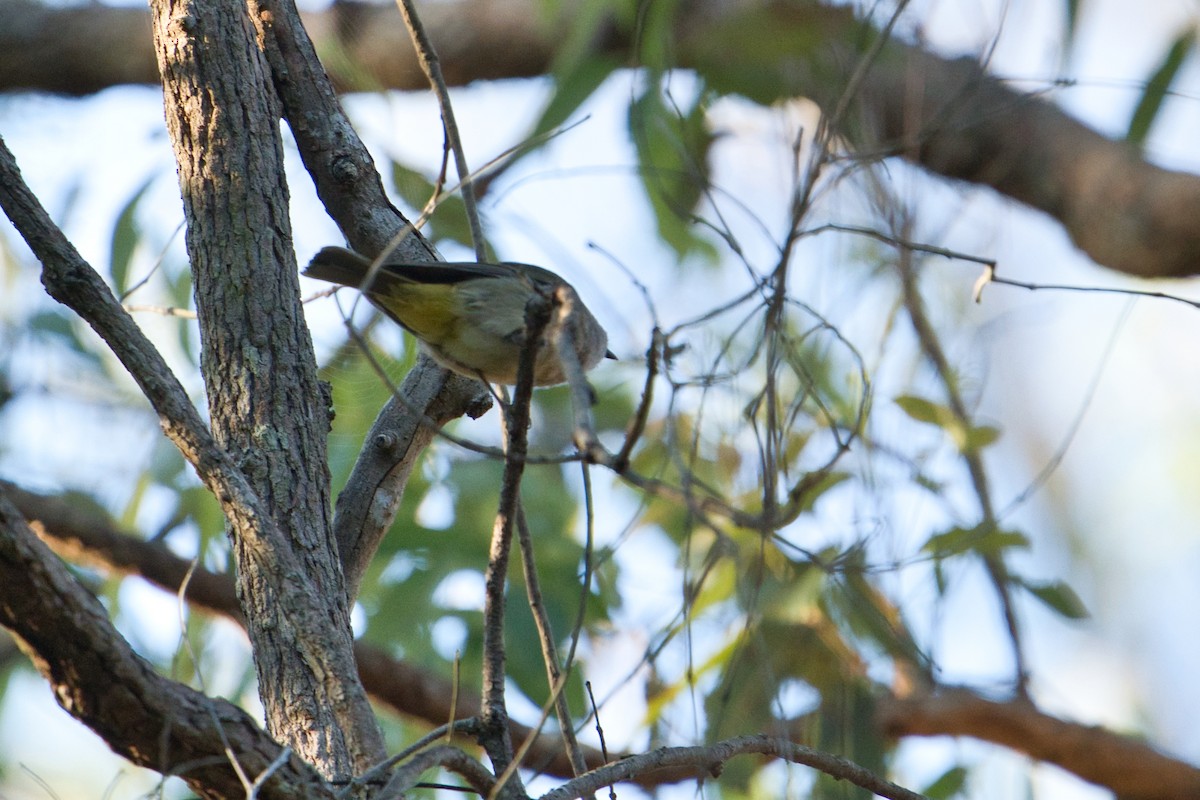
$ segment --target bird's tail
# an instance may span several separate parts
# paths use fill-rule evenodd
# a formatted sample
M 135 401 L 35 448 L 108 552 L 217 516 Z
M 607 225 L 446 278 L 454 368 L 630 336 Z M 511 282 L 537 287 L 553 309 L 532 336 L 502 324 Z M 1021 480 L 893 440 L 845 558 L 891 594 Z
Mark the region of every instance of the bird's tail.
M 358 289 L 364 288 L 372 262 L 364 256 L 344 247 L 328 246 L 319 251 L 313 258 L 303 272 L 304 276 Z

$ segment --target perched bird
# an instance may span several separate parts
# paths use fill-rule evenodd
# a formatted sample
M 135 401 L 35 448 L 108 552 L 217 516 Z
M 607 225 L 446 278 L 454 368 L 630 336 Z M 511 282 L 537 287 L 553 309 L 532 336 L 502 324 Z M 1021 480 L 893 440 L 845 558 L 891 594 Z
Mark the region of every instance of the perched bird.
M 313 278 L 362 290 L 371 302 L 418 339 L 428 354 L 441 365 L 467 376 L 501 384 L 514 384 L 525 336 L 525 306 L 535 289 L 549 292 L 563 286 L 570 293 L 576 354 L 584 371 L 592 369 L 603 357 L 616 358 L 607 349 L 607 334 L 579 298 L 574 289 L 555 273 L 540 267 L 512 262 L 494 263 L 461 262 L 405 263 L 387 260 L 372 270 L 372 260 L 344 247 L 324 247 L 312 260 L 302 274 Z M 534 368 L 534 385 L 545 386 L 563 383 L 566 379 L 556 347 L 555 324 L 547 326 Z

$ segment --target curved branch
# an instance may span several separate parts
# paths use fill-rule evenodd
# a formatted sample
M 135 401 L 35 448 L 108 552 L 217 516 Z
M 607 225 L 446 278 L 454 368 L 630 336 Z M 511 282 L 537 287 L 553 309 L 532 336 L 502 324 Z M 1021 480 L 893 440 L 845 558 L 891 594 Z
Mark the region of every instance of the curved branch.
M 854 141 L 880 155 L 898 154 L 937 174 L 989 187 L 1056 218 L 1085 253 L 1100 265 L 1141 277 L 1180 277 L 1200 274 L 1200 232 L 1192 221 L 1200 215 L 1200 176 L 1156 168 L 1130 145 L 1108 139 L 1051 104 L 1013 90 L 969 58 L 947 59 L 913 46 L 892 41 L 864 77 L 851 115 L 862 124 Z M 679 31 L 679 65 L 695 69 L 719 89 L 749 94 L 764 103 L 795 96 L 811 97 L 828 110 L 835 109 L 858 62 L 859 47 L 876 33 L 845 9 L 812 4 L 713 3 L 719 14 L 688 8 Z M 0 90 L 20 88 L 86 93 L 117 82 L 154 82 L 143 11 L 77 5 L 51 9 L 23 0 L 0 0 L 0 17 L 23 21 L 0 30 Z M 554 23 L 528 24 L 542 17 L 530 0 L 461 0 L 429 4 L 420 12 L 444 61 L 447 81 L 457 86 L 476 80 L 546 75 L 564 38 Z M 345 76 L 339 86 L 360 85 L 364 74 L 372 87 L 422 89 L 423 77 L 394 7 L 341 1 L 330 10 L 304 16 L 323 52 L 343 54 L 330 65 Z M 632 38 L 612 25 L 599 35 L 595 46 L 620 59 L 634 58 Z M 70 48 L 89 48 L 85 54 L 65 53 L 62 30 L 87 29 L 88 34 L 70 37 Z M 123 57 L 106 78 L 97 76 L 116 53 Z M 364 247 L 350 238 L 356 249 L 369 254 L 380 250 Z M 757 46 L 763 39 L 779 43 L 775 49 Z M 293 116 L 293 131 L 306 124 Z M 355 168 L 355 178 L 374 180 Z M 783 59 L 777 51 L 792 42 Z
M 1000 745 L 1058 766 L 1088 781 L 1106 786 L 1120 796 L 1148 800 L 1171 797 L 1200 796 L 1200 768 L 1166 755 L 1145 743 L 1096 726 L 1081 725 L 1047 715 L 1027 701 L 990 701 L 963 687 L 904 698 L 883 695 L 878 701 L 878 723 L 889 736 L 967 736 Z M 136 574 L 172 593 L 179 590 L 179 579 L 192 565 L 160 544 L 133 538 L 117 530 L 110 521 L 75 512 L 67 503 L 0 482 L 0 491 L 6 493 L 43 538 L 60 554 L 126 574 Z M 453 689 L 446 680 L 397 660 L 378 648 L 360 641 L 354 646 L 361 678 L 372 695 L 399 713 L 416 717 L 435 725 L 451 717 L 449 702 Z M 197 567 L 188 588 L 188 599 L 206 611 L 240 619 L 230 578 Z M 570 778 L 571 766 L 552 736 L 542 736 L 528 755 L 525 766 Z M 704 774 L 692 764 L 678 762 L 670 768 L 623 778 L 649 789 Z M 460 688 L 459 704 L 452 717 L 463 720 L 479 713 L 480 702 L 477 694 Z M 584 747 L 585 760 L 593 770 L 604 763 L 599 752 Z M 525 740 L 531 731 L 513 723 L 512 739 Z M 617 753 L 611 758 L 623 763 L 631 754 Z
M 258 793 L 263 800 L 334 797 L 318 775 L 295 754 L 280 760 L 285 753 L 245 712 L 224 700 L 211 698 L 157 674 L 151 665 L 135 653 L 113 627 L 102 605 L 79 585 L 64 566 L 29 529 L 23 516 L 0 491 L 0 624 L 11 630 L 43 676 L 48 680 L 61 707 L 102 736 L 112 749 L 133 763 L 184 779 L 200 795 L 213 799 L 245 796 L 241 774 L 253 779 L 277 765 Z
M 390 781 L 380 796 L 380 800 L 386 800 L 391 797 L 404 798 L 417 784 L 421 774 L 436 767 L 443 767 L 463 777 L 481 798 L 491 797 L 495 786 L 495 779 L 480 762 L 472 758 L 458 748 L 446 745 L 442 745 L 420 752 L 395 770 Z
M 1099 727 L 1069 722 L 1044 713 L 1025 700 L 995 701 L 986 699 L 969 690 L 960 688 L 902 698 L 883 698 L 877 706 L 879 724 L 891 736 L 967 736 L 998 744 L 1060 767 L 1092 783 L 1106 787 L 1123 800 L 1167 800 L 1171 798 L 1200 797 L 1200 769 L 1162 753 L 1143 742 Z
M 924 800 L 923 796 L 887 781 L 853 762 L 775 737 L 755 735 L 734 738 L 706 746 L 660 748 L 644 755 L 632 756 L 592 771 L 543 795 L 539 800 L 573 800 L 591 795 L 610 785 L 644 773 L 663 768 L 690 768 L 697 777 L 709 775 L 715 778 L 722 772 L 726 762 L 737 755 L 757 754 L 771 756 L 807 766 L 870 791 L 878 796 L 895 800 Z
M 6 493 L 37 534 L 59 555 L 120 574 L 137 575 L 173 594 L 179 591 L 183 577 L 191 571 L 185 597 L 197 608 L 243 624 L 231 577 L 199 567 L 170 551 L 164 544 L 136 538 L 120 531 L 110 519 L 80 512 L 60 499 L 23 490 L 8 482 L 0 481 L 0 492 Z M 451 714 L 450 699 L 455 692 L 448 680 L 394 658 L 381 648 L 357 640 L 354 650 L 360 677 L 369 694 L 396 712 L 437 725 L 450 718 L 463 719 L 478 715 L 481 707 L 479 695 L 464 687 L 458 689 L 458 705 Z M 572 767 L 552 735 L 538 735 L 524 762 L 528 768 L 566 777 L 573 775 Z M 510 723 L 513 740 L 526 741 L 534 731 L 518 723 Z M 605 763 L 600 751 L 583 748 L 588 767 L 596 767 Z M 660 774 L 644 786 L 648 787 L 686 777 Z
M 338 543 L 348 597 L 356 597 L 361 580 L 381 542 L 394 521 L 409 476 L 415 464 L 442 424 L 466 414 L 475 417 L 484 411 L 489 400 L 479 383 L 449 372 L 423 357 L 406 376 L 392 399 L 385 405 L 366 436 L 365 444 L 336 503 L 334 521 L 334 530 Z

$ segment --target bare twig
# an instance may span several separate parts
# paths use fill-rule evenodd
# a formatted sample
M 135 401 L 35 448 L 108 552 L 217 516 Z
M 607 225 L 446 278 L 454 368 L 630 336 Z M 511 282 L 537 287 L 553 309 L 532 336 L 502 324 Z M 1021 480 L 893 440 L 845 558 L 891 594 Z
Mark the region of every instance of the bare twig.
M 148 305 L 130 305 L 128 304 L 124 306 L 125 310 L 132 314 L 141 312 L 158 314 L 163 316 L 174 317 L 192 320 L 197 319 L 197 314 L 193 310 L 170 306 Z
M 573 800 L 587 796 L 613 783 L 626 780 L 631 776 L 666 767 L 691 767 L 697 776 L 718 776 L 728 760 L 739 755 L 752 754 L 769 755 L 807 766 L 839 779 L 847 781 L 890 800 L 924 800 L 923 796 L 896 785 L 845 759 L 817 751 L 779 738 L 758 735 L 738 737 L 707 746 L 663 748 L 641 755 L 633 756 L 597 769 L 541 796 L 540 800 Z
M 460 182 L 460 188 L 476 254 L 477 261 L 487 261 L 486 245 L 478 213 L 471 173 L 466 160 L 465 154 L 449 96 L 449 92 L 441 70 L 440 61 L 411 0 L 396 0 L 409 30 L 420 62 L 435 93 L 440 107 L 445 135 L 454 156 L 456 168 Z
M 609 760 L 603 728 L 600 721 L 599 714 L 599 710 L 592 690 L 592 686 L 590 682 L 585 682 L 585 686 L 592 710 L 592 714 L 595 721 L 595 729 L 599 739 L 601 752 L 607 764 Z M 610 783 L 608 795 L 609 800 L 617 800 L 616 790 L 614 785 Z
M 522 506 L 518 505 L 517 529 L 528 602 L 538 631 L 549 686 L 553 693 L 552 701 L 565 747 L 577 776 L 586 771 L 587 767 L 575 733 L 570 712 L 565 694 L 561 689 L 569 672 L 564 672 L 561 666 L 553 631 L 541 592 L 534 555 L 533 539 Z
M 526 307 L 525 332 L 526 346 L 522 348 L 512 402 L 504 407 L 506 450 L 512 457 L 506 458 L 485 580 L 482 742 L 490 757 L 497 774 L 504 773 L 512 763 L 513 753 L 507 721 L 505 690 L 504 606 L 508 564 L 514 527 L 519 507 L 520 480 L 523 473 L 533 385 L 534 368 L 541 339 L 552 313 L 550 299 L 534 292 Z M 514 771 L 509 781 L 496 789 L 503 795 L 524 795 L 519 778 Z
M 339 793 L 339 797 L 343 800 L 348 797 L 355 797 L 363 787 L 382 782 L 386 776 L 390 782 L 389 774 L 397 764 L 403 762 L 431 745 L 439 739 L 446 738 L 447 746 L 455 733 L 474 734 L 478 729 L 478 720 L 469 718 L 435 728 L 408 746 L 362 774 L 346 785 Z
M 495 779 L 480 763 L 458 748 L 446 745 L 440 745 L 419 753 L 395 771 L 390 782 L 378 796 L 379 800 L 403 799 L 419 780 L 422 773 L 436 767 L 442 767 L 456 773 L 465 779 L 472 789 L 482 797 L 489 797 L 495 788 Z
M 1118 287 L 1086 286 L 1063 284 L 1045 284 L 1021 281 L 996 275 L 995 263 L 985 262 L 985 269 L 977 282 L 974 295 L 977 302 L 981 299 L 982 290 L 988 284 L 1004 285 L 1034 291 L 1063 291 L 1079 293 L 1113 294 L 1167 300 L 1184 304 L 1192 308 L 1200 309 L 1200 301 L 1174 294 L 1162 292 Z
M 648 420 L 654 397 L 654 383 L 658 376 L 660 354 L 667 344 L 661 330 L 656 326 L 652 332 L 651 342 L 646 351 L 646 373 L 640 400 L 632 420 L 629 424 L 621 448 L 612 460 L 613 467 L 619 472 L 626 471 L 632 452 L 640 440 Z

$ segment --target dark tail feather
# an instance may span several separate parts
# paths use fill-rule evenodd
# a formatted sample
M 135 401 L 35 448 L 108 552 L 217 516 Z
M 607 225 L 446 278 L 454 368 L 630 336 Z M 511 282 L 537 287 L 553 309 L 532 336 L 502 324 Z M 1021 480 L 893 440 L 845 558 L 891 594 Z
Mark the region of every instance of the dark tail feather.
M 353 288 L 361 288 L 367 276 L 372 261 L 357 253 L 344 247 L 329 246 L 324 248 L 316 254 L 303 272 L 305 276 Z

